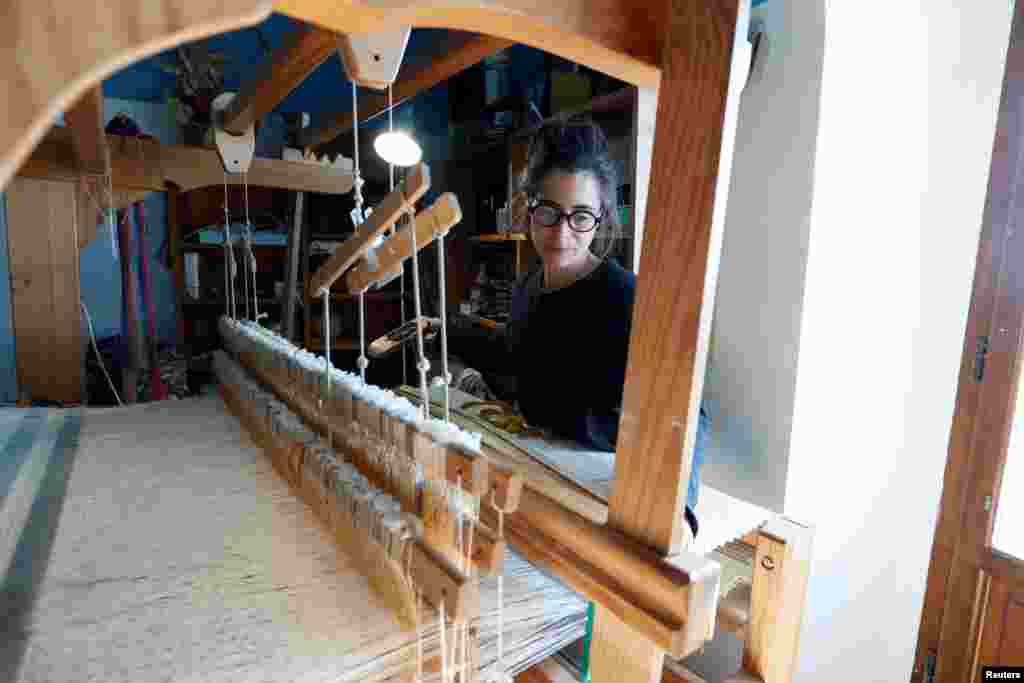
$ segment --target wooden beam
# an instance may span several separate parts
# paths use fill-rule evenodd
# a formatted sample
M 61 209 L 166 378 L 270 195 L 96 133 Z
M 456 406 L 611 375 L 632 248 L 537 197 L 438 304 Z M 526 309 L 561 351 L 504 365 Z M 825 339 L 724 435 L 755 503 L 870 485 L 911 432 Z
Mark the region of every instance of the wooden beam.
M 396 106 L 408 100 L 513 44 L 510 40 L 490 36 L 469 34 L 453 40 L 444 53 L 428 65 L 418 67 L 412 63 L 403 66 L 396 81 L 392 87 L 393 102 Z M 353 121 L 351 109 L 328 116 L 323 123 L 303 133 L 301 144 L 306 147 L 317 147 L 330 142 L 352 128 Z M 359 97 L 359 115 L 361 123 L 387 112 L 388 100 L 386 94 L 366 93 Z
M 739 0 L 721 0 L 711 3 L 670 0 L 664 24 L 663 80 L 658 97 L 654 147 L 639 272 L 618 441 L 614 487 L 609 503 L 609 525 L 660 553 L 675 554 L 688 536 L 683 512 L 694 446 L 718 266 L 732 140 L 741 85 L 735 77 L 735 43 L 746 36 Z M 626 628 L 604 610 L 597 610 L 592 651 L 612 653 L 592 658 L 592 682 L 657 683 L 662 678 L 664 646 L 639 630 Z M 701 624 L 689 624 L 687 647 L 695 649 L 713 635 L 714 617 Z M 621 675 L 628 660 L 628 678 Z
M 655 643 L 660 652 L 668 651 L 679 658 L 692 653 L 704 642 L 714 621 L 721 569 L 716 562 L 685 552 L 668 560 L 613 529 L 592 522 L 529 488 L 524 486 L 516 513 L 504 517 L 504 529 L 510 543 L 533 564 L 554 574 L 589 599 L 599 604 L 647 642 Z M 490 527 L 498 525 L 494 510 L 481 508 L 481 516 Z
M 223 167 L 217 152 L 212 149 L 175 145 L 164 145 L 150 139 L 110 135 L 105 138 L 110 149 L 112 178 L 115 191 L 149 192 L 164 191 L 167 183 L 173 183 L 183 192 L 203 187 L 219 185 L 225 182 Z M 249 186 L 346 195 L 352 188 L 353 176 L 351 170 L 315 163 L 254 158 L 247 176 Z M 79 178 L 70 131 L 55 127 L 18 171 L 19 176 L 43 179 L 73 181 Z M 227 183 L 233 185 L 242 183 L 242 175 L 227 175 Z
M 371 270 L 368 264 L 362 263 L 351 270 L 346 278 L 346 285 L 350 293 L 359 293 L 378 283 L 390 279 L 401 270 L 402 264 L 412 253 L 412 245 L 409 236 L 410 226 L 406 225 L 389 237 L 377 250 L 376 267 Z M 417 248 L 421 249 L 433 242 L 436 235 L 445 233 L 462 219 L 461 210 L 456 196 L 451 193 L 445 193 L 433 205 L 416 216 L 415 224 Z
M 0 131 L 0 188 L 4 187 L 46 132 L 51 123 L 89 89 L 117 70 L 175 45 L 255 24 L 265 19 L 271 12 L 270 0 L 229 0 L 213 3 L 197 0 L 155 0 L 142 11 L 130 4 L 93 0 L 71 3 L 41 3 L 30 0 L 15 0 L 5 5 L 5 20 L 0 28 L 0 62 L 5 70 L 5 77 L 0 80 L 0 97 L 6 108 Z M 47 45 L 45 50 L 25 47 Z
M 308 295 L 314 298 L 319 297 L 324 290 L 329 288 L 349 268 L 368 251 L 374 240 L 397 221 L 404 212 L 426 193 L 430 186 L 430 178 L 429 167 L 421 163 L 412 169 L 411 174 L 377 205 L 371 215 L 358 229 L 354 235 L 344 242 L 318 270 L 314 275 L 309 286 Z
M 658 103 L 654 149 L 640 270 L 638 278 L 616 461 L 615 483 L 609 505 L 609 523 L 636 539 L 666 554 L 678 551 L 685 536 L 683 511 L 696 432 L 724 218 L 724 199 L 729 177 L 728 165 L 720 166 L 723 143 L 731 143 L 735 114 L 740 84 L 730 87 L 734 42 L 738 33 L 739 0 L 723 0 L 713 3 L 672 0 L 668 19 L 663 81 Z
M 299 29 L 288 35 L 283 44 L 274 50 L 269 59 L 262 67 L 257 77 L 245 83 L 238 94 L 225 111 L 223 117 L 223 128 L 229 132 L 238 135 L 243 134 L 249 126 L 259 121 L 282 101 L 317 68 L 333 54 L 338 44 L 338 36 L 333 32 L 303 24 Z
M 635 630 L 604 606 L 597 604 L 595 608 L 590 663 L 593 671 L 616 671 L 616 680 L 637 683 L 644 681 L 651 683 L 660 683 L 662 676 L 663 651 L 649 643 L 638 643 Z
M 495 0 L 484 3 L 467 3 L 463 0 L 353 0 L 343 3 L 320 0 L 275 0 L 275 10 L 341 33 L 358 33 L 382 31 L 399 26 L 453 29 L 494 36 L 540 49 L 595 69 L 629 83 L 656 87 L 660 76 L 659 64 L 664 6 L 663 0 Z
M 802 626 L 813 535 L 812 529 L 780 517 L 768 521 L 758 533 L 754 562 L 750 621 L 744 651 L 742 673 L 767 683 L 790 683 L 795 675 L 800 634 Z
M 72 135 L 72 139 L 79 170 L 83 173 L 105 175 L 110 174 L 110 156 L 104 129 L 103 101 L 102 88 L 98 85 L 89 89 L 65 114 L 65 122 Z

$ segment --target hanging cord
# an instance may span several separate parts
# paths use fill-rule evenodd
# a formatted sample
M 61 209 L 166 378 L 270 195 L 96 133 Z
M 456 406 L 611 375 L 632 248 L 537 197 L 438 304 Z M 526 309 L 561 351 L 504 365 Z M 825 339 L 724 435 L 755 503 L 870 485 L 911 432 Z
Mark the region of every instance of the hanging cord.
M 224 244 L 225 256 L 226 309 L 232 319 L 236 319 L 236 314 L 234 284 L 236 266 L 233 251 L 233 243 L 231 238 L 229 209 L 228 202 L 227 175 L 226 171 L 223 176 L 224 196 L 225 230 Z
M 405 269 L 404 262 L 401 266 L 400 283 L 400 309 L 401 325 L 406 323 L 405 278 Z M 393 99 L 392 84 L 388 85 L 388 126 L 389 132 L 393 132 Z M 407 352 L 404 347 L 401 349 L 402 357 L 402 381 L 403 385 L 408 385 L 407 372 Z M 393 192 L 395 184 L 395 169 L 394 164 L 389 162 L 389 192 Z M 395 230 L 397 233 L 397 225 Z
M 249 207 L 249 202 L 247 172 L 243 174 L 244 197 L 246 220 L 246 229 L 245 233 L 247 256 L 249 264 L 249 268 L 252 278 L 251 286 L 252 292 L 253 320 L 258 323 L 261 317 L 258 308 L 258 298 L 256 288 L 256 275 L 257 265 L 252 246 L 252 234 Z
M 411 206 L 408 211 L 409 219 L 409 231 L 412 244 L 412 262 L 415 316 L 416 324 L 418 357 L 417 368 L 420 374 L 421 408 L 423 419 L 429 419 L 429 395 L 427 385 L 427 375 L 430 365 L 424 354 L 423 331 L 420 322 L 422 318 L 420 294 L 420 288 L 416 239 L 416 231 L 414 210 Z
M 439 606 L 440 636 L 441 662 L 441 677 L 442 683 L 446 683 L 450 680 L 448 656 L 445 633 L 446 633 L 444 600 L 442 599 Z
M 242 283 L 241 287 L 243 304 L 239 308 L 244 308 L 244 319 L 248 320 L 251 319 L 249 292 L 249 281 L 248 274 L 249 268 L 248 259 L 245 253 L 246 244 L 248 240 L 248 227 L 243 223 L 242 230 L 242 245 L 243 251 L 241 272 L 242 278 Z
M 439 312 L 441 320 L 441 339 L 442 373 L 437 379 L 443 386 L 444 402 L 444 422 L 450 422 L 450 403 L 449 399 L 450 393 L 451 376 L 449 372 L 446 321 L 446 292 L 444 234 L 437 234 L 438 258 L 439 288 Z
M 124 406 L 121 398 L 114 385 L 98 348 L 91 318 L 84 301 L 80 300 L 80 305 L 86 319 L 92 345 L 94 351 L 102 371 L 119 406 Z
M 353 80 L 352 85 L 353 122 L 354 162 L 354 196 L 359 222 L 362 222 L 364 218 L 362 207 L 363 207 L 363 197 L 362 192 L 363 180 L 361 175 L 360 158 L 358 125 L 357 86 Z
M 497 640 L 497 681 L 504 683 L 507 677 L 504 665 L 504 652 L 503 633 L 504 629 L 503 596 L 503 587 L 504 569 L 497 574 L 497 611 L 498 617 Z M 494 489 L 490 491 L 489 503 L 498 515 L 498 538 L 503 540 L 503 523 L 505 511 L 497 505 Z
M 324 390 L 322 394 L 319 407 L 322 413 L 324 400 L 330 395 L 330 371 L 332 366 L 331 359 L 331 352 L 330 339 L 331 335 L 330 322 L 330 290 L 328 288 L 323 290 L 322 294 L 323 298 L 323 315 L 325 362 L 325 375 Z M 328 429 L 328 439 L 330 447 L 331 434 L 332 430 Z
M 415 597 L 417 624 L 417 644 L 416 667 L 416 683 L 422 683 L 424 671 L 424 649 L 423 645 L 424 637 L 424 611 L 421 606 L 422 597 L 418 588 L 415 592 Z
M 358 292 L 358 303 L 359 313 L 358 312 L 359 331 L 360 355 L 357 360 L 357 366 L 360 371 L 361 378 L 364 384 L 366 383 L 366 370 L 369 363 L 365 353 L 365 308 L 364 291 Z
M 362 191 L 363 181 L 361 174 L 359 150 L 357 88 L 356 81 L 352 81 L 352 90 L 354 159 L 354 196 L 357 220 L 356 227 L 364 220 Z M 359 319 L 359 332 L 360 354 L 357 360 L 357 367 L 359 368 L 362 381 L 366 383 L 366 372 L 369 362 L 365 354 L 365 309 L 364 292 L 360 291 L 358 295 Z
M 112 254 L 116 261 L 119 257 L 119 248 L 116 223 L 116 211 L 114 203 L 112 177 L 112 173 L 106 175 L 109 202 L 108 207 L 108 221 L 111 232 L 111 240 Z

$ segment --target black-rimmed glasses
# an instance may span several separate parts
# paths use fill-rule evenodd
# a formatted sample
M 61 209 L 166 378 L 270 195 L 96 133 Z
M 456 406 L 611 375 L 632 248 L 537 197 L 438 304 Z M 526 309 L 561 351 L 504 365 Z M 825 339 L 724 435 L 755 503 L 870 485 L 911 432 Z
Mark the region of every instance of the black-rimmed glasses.
M 535 201 L 528 206 L 531 217 L 540 225 L 547 228 L 554 227 L 560 224 L 565 217 L 571 230 L 580 233 L 592 232 L 600 223 L 603 217 L 585 209 L 575 209 L 570 212 L 564 211 L 559 205 L 545 201 Z

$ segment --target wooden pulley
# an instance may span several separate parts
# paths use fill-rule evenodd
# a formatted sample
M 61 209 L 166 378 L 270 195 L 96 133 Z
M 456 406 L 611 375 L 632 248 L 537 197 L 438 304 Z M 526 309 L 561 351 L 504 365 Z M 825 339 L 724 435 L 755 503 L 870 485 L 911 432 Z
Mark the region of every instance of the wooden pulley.
M 412 27 L 403 27 L 399 29 L 358 35 L 341 34 L 338 42 L 340 56 L 348 78 L 358 85 L 381 90 L 387 89 L 396 79 L 408 42 Z

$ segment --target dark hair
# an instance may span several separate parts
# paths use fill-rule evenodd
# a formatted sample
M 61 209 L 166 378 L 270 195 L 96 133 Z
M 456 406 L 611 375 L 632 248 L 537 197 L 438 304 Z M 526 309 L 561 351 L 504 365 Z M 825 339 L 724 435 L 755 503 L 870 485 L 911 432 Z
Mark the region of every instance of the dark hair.
M 592 248 L 593 253 L 602 260 L 608 256 L 621 232 L 617 206 L 618 175 L 615 164 L 610 157 L 607 139 L 600 126 L 587 118 L 575 117 L 567 120 L 546 124 L 532 137 L 526 168 L 520 183 L 522 191 L 529 200 L 538 197 L 543 180 L 552 172 L 577 173 L 590 173 L 597 181 L 600 189 L 602 217 Z

